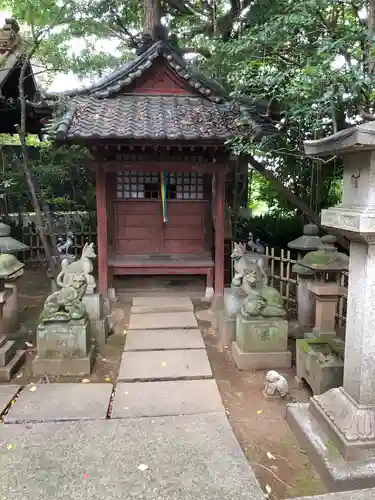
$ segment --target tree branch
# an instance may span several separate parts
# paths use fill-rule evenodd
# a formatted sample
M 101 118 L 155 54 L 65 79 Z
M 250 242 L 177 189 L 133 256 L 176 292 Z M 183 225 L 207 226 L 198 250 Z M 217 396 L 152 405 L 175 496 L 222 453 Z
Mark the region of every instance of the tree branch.
M 270 182 L 271 182 L 280 195 L 281 195 L 305 214 L 317 225 L 322 228 L 319 215 L 314 211 L 291 191 L 281 183 L 277 177 L 261 163 L 256 160 L 252 155 L 248 155 L 247 159 L 250 164 L 254 168 Z M 347 239 L 343 237 L 341 231 L 329 228 L 323 228 L 324 230 L 338 236 L 338 243 L 347 250 L 349 249 L 349 243 Z

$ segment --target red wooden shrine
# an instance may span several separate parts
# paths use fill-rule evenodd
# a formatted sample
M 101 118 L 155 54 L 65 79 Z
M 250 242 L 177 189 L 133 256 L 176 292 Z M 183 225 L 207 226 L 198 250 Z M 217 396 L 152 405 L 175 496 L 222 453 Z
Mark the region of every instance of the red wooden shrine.
M 92 156 L 89 166 L 96 173 L 96 193 L 97 205 L 99 289 L 104 294 L 114 286 L 114 277 L 120 275 L 136 275 L 201 274 L 206 276 L 206 295 L 214 294 L 219 302 L 224 295 L 224 278 L 225 194 L 226 178 L 234 167 L 226 142 L 234 135 L 237 110 L 228 102 L 220 86 L 191 70 L 177 50 L 164 41 L 156 41 L 130 62 L 92 86 L 71 96 L 64 115 L 55 120 L 53 128 L 56 139 L 60 142 L 82 144 L 90 149 Z

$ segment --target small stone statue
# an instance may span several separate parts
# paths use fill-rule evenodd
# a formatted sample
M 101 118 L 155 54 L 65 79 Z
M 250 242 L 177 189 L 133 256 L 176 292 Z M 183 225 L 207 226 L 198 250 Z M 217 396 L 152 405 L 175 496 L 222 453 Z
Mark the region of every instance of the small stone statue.
M 51 294 L 46 300 L 40 317 L 41 323 L 55 321 L 59 321 L 82 320 L 86 315 L 86 310 L 82 300 L 85 293 L 87 284 L 85 276 L 82 272 L 81 274 L 73 274 L 71 277 L 71 284 L 66 285 L 60 290 Z
M 64 259 L 61 264 L 61 271 L 56 278 L 57 286 L 63 287 L 72 284 L 73 274 L 84 274 L 87 285 L 87 293 L 93 293 L 96 287 L 96 281 L 92 274 L 93 268 L 92 259 L 97 258 L 93 247 L 93 243 L 89 244 L 86 243 L 83 248 L 81 258 L 75 262 L 69 263 L 69 259 Z
M 231 259 L 233 260 L 234 264 L 235 275 L 231 283 L 235 286 L 241 286 L 243 278 L 249 270 L 255 270 L 257 274 L 257 280 L 262 280 L 266 286 L 268 282 L 268 277 L 265 268 L 264 260 L 264 256 L 260 254 L 256 254 L 254 253 L 252 257 L 247 253 L 244 245 L 235 242 L 233 251 L 231 255 Z
M 276 396 L 278 395 L 283 398 L 286 397 L 289 391 L 288 387 L 288 383 L 284 376 L 281 375 L 277 372 L 273 370 L 267 371 L 265 385 L 263 392 L 265 396 Z
M 241 315 L 246 319 L 253 317 L 257 317 L 261 316 L 266 317 L 275 317 L 282 318 L 286 316 L 286 312 L 283 306 L 283 299 L 280 293 L 276 289 L 265 284 L 258 285 L 257 280 L 257 275 L 256 270 L 250 270 L 242 277 L 242 288 L 247 295 L 241 308 Z

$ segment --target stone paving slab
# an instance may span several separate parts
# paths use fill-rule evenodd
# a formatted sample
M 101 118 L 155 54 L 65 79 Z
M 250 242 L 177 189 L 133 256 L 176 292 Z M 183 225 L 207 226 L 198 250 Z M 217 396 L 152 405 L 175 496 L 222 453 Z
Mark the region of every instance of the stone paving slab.
M 170 329 L 164 330 L 133 330 L 129 331 L 126 338 L 125 351 L 159 350 L 188 349 L 204 349 L 205 347 L 200 330 L 198 329 Z
M 177 297 L 175 298 L 171 297 L 167 298 L 166 297 L 162 298 L 157 298 L 140 301 L 142 303 L 138 304 L 139 303 L 134 304 L 134 301 L 139 302 L 133 299 L 133 304 L 130 312 L 134 314 L 141 314 L 153 312 L 171 312 L 175 311 L 179 312 L 188 311 L 193 311 L 194 307 L 192 302 L 190 299 L 182 297 Z
M 187 297 L 180 297 L 162 296 L 160 297 L 134 297 L 132 304 L 135 307 L 154 307 L 156 308 L 166 306 L 176 306 L 183 307 L 187 310 L 193 310 L 193 305 L 191 300 Z
M 194 380 L 151 382 L 121 383 L 117 384 L 111 418 L 147 417 L 156 416 L 179 415 L 185 415 L 207 413 L 224 412 L 224 407 L 215 380 Z
M 26 386 L 4 419 L 4 423 L 43 422 L 54 421 L 104 419 L 106 417 L 113 387 L 112 384 L 98 383 L 79 384 L 79 383 L 38 384 L 35 391 L 30 391 L 31 385 Z
M 10 402 L 11 402 L 13 398 L 16 394 L 20 388 L 20 386 L 14 385 L 0 385 L 0 413 L 2 413 Z
M 203 378 L 212 378 L 212 371 L 205 350 L 201 349 L 192 349 L 188 350 L 154 351 L 127 351 L 123 353 L 118 377 L 118 381 L 128 382 L 160 380 L 194 379 Z
M 198 324 L 194 314 L 191 310 L 186 312 L 166 312 L 158 313 L 136 314 L 131 314 L 129 322 L 129 330 L 135 329 L 139 330 L 146 329 L 158 329 L 181 328 L 198 328 Z
M 187 500 L 264 500 L 264 496 L 240 448 L 224 415 L 220 414 L 141 419 L 79 421 L 73 422 L 37 423 L 28 428 L 22 425 L 0 425 L 0 443 L 1 497 L 14 500 L 97 500 Z M 143 472 L 137 468 L 143 463 L 149 468 Z M 9 442 L 13 445 L 11 450 L 6 449 Z

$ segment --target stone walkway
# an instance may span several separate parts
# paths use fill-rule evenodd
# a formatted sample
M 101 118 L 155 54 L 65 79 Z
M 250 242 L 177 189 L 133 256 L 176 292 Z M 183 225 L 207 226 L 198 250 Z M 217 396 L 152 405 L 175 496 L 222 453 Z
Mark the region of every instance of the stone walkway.
M 130 319 L 130 325 L 116 387 L 111 384 L 44 384 L 20 388 L 14 385 L 0 386 L 0 412 L 4 410 L 18 393 L 16 400 L 4 417 L 4 425 L 0 426 L 0 468 L 2 472 L 1 489 L 2 497 L 17 500 L 46 498 L 50 500 L 137 499 L 172 500 L 262 500 L 264 496 L 234 436 L 227 420 L 216 383 L 213 379 L 211 369 L 190 299 L 178 298 L 134 299 Z

